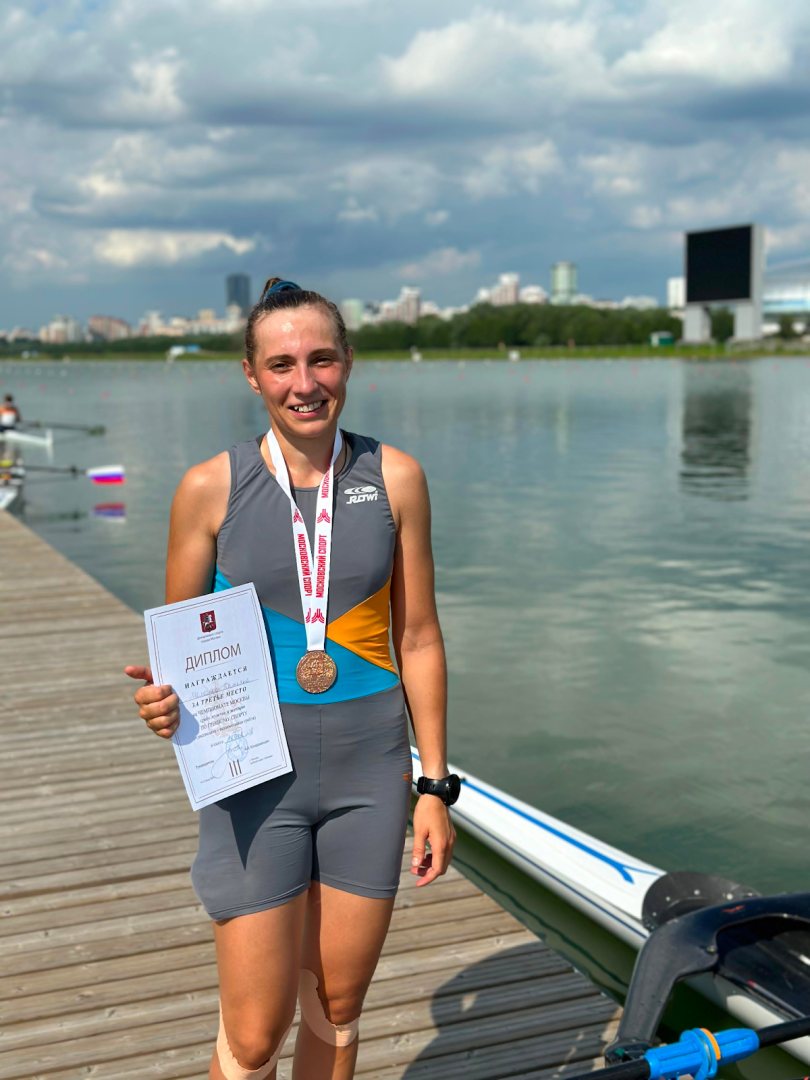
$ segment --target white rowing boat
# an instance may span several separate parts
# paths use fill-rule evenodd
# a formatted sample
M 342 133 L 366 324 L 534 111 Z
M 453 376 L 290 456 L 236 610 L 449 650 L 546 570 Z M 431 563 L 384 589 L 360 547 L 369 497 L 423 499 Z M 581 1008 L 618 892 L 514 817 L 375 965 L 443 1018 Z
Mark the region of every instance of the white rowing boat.
M 49 428 L 40 433 L 35 433 L 14 428 L 16 429 L 5 429 L 0 432 L 0 440 L 20 445 L 28 445 L 41 447 L 47 449 L 53 448 L 53 432 Z
M 13 486 L 4 484 L 0 481 L 0 512 L 10 508 L 12 504 L 16 501 L 20 494 L 20 488 Z
M 524 872 L 638 951 L 651 935 L 642 921 L 643 902 L 650 886 L 667 872 L 580 831 L 460 769 L 449 768 L 462 776 L 461 795 L 451 812 L 454 822 Z M 793 1017 L 758 995 L 718 975 L 703 974 L 690 982 L 695 988 L 747 1026 L 758 1029 Z M 795 1040 L 783 1047 L 800 1060 L 810 1064 L 810 1037 Z M 414 782 L 422 772 L 417 751 L 412 747 Z
M 21 496 L 24 480 L 24 467 L 20 461 L 15 458 L 2 458 L 0 462 L 0 511 L 9 509 L 16 500 Z

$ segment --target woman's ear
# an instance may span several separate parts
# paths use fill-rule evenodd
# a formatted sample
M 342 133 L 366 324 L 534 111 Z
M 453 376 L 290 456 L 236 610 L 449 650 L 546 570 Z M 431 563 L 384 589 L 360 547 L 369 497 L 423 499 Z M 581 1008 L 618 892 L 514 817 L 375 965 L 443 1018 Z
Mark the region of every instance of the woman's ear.
M 254 369 L 246 357 L 242 361 L 243 371 L 251 387 L 255 393 L 261 395 L 261 390 L 255 375 Z

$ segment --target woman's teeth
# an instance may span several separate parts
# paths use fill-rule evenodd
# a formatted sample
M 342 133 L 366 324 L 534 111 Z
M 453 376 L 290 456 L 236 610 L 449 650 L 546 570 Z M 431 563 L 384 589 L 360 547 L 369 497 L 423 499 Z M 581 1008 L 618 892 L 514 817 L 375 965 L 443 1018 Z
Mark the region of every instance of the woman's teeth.
M 308 413 L 316 410 L 324 404 L 323 400 L 322 400 L 302 405 L 297 405 L 292 407 L 293 411 L 301 413 Z

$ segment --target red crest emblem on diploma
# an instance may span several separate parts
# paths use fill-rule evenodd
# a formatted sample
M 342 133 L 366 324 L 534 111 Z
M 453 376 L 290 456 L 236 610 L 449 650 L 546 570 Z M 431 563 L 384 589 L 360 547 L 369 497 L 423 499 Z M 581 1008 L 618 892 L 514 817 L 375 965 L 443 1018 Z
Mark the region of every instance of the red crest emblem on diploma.
M 202 631 L 206 633 L 216 630 L 216 620 L 214 610 L 200 614 L 200 619 Z

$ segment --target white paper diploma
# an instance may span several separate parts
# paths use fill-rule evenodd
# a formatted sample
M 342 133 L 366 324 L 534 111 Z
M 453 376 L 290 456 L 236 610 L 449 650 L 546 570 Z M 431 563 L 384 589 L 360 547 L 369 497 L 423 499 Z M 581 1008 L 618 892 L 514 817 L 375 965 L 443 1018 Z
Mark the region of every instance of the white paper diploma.
M 172 739 L 185 786 L 194 810 L 293 770 L 283 726 L 263 618 L 253 582 L 242 586 L 146 611 L 145 616 L 149 651 L 155 685 L 170 685 L 180 698 L 180 723 Z

